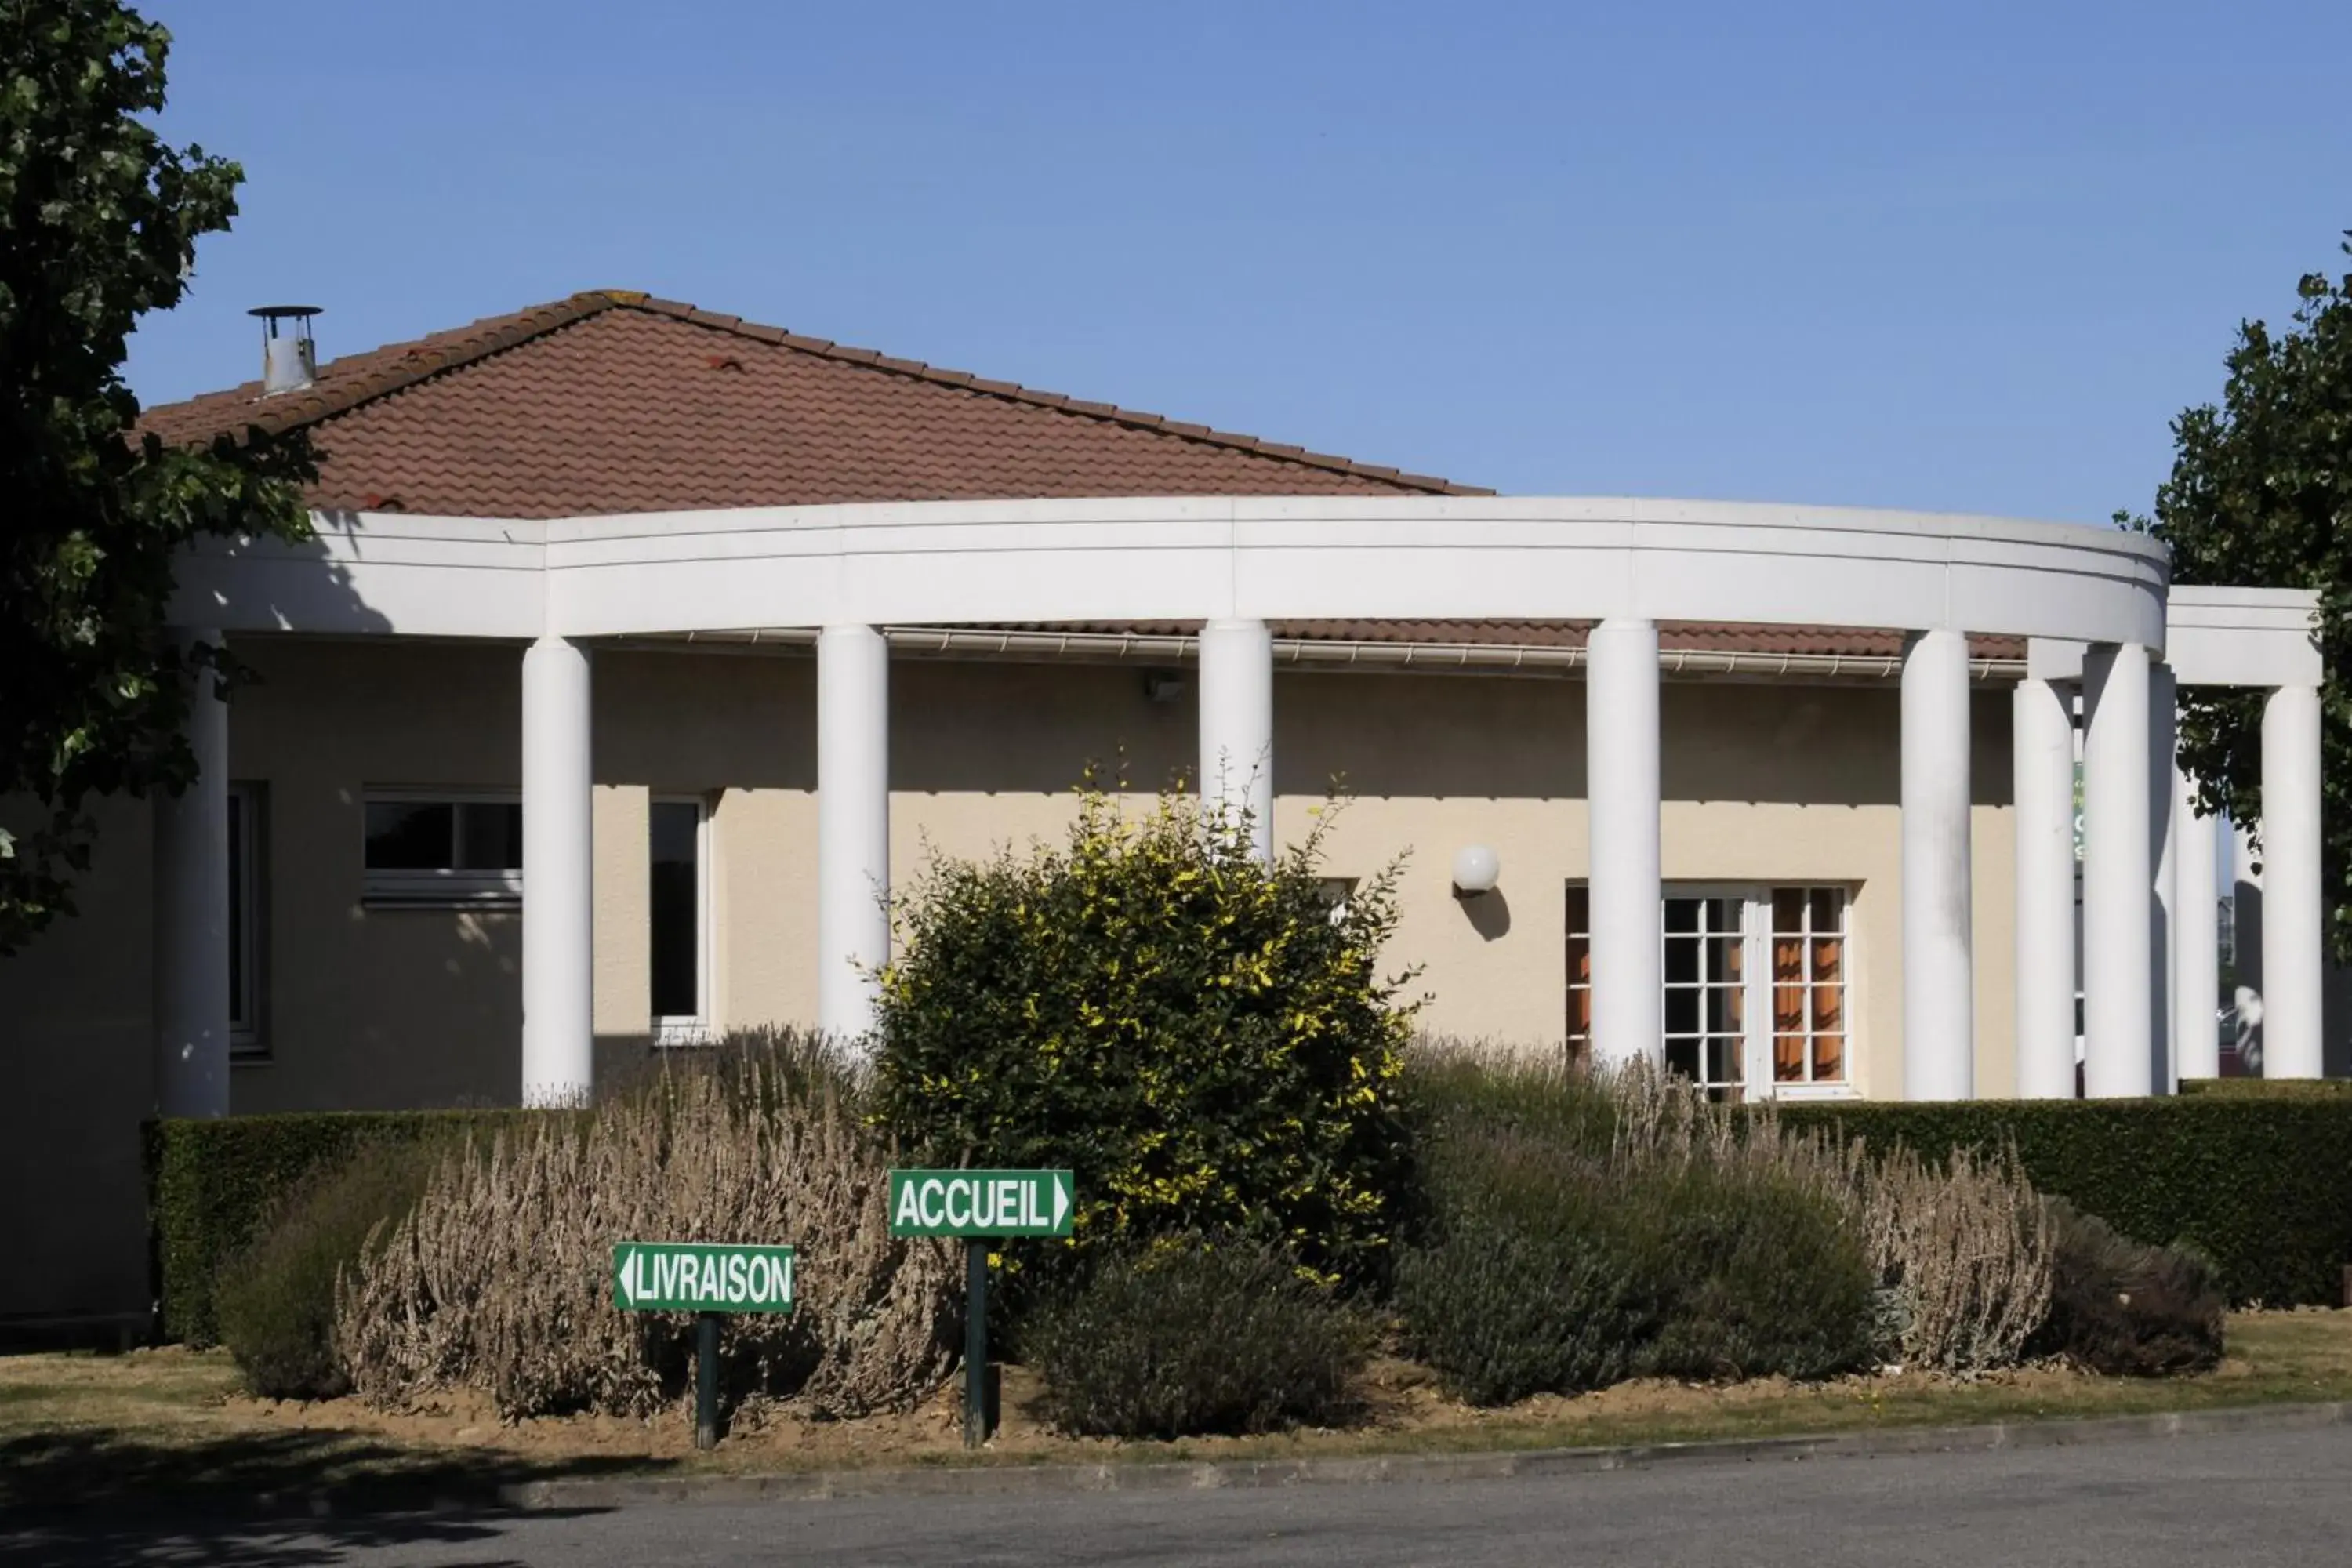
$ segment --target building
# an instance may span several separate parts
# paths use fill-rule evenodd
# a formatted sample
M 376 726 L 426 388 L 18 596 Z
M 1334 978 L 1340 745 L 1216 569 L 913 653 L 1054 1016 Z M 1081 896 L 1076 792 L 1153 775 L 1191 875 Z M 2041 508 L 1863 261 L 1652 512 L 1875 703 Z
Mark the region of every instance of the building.
M 2168 737 L 2176 682 L 2265 689 L 2267 1071 L 2320 1072 L 2318 663 L 2307 595 L 2170 588 L 2160 547 L 2108 529 L 1805 507 L 1492 496 L 1468 488 L 856 351 L 631 294 L 601 291 L 310 370 L 299 327 L 271 350 L 269 380 L 150 413 L 166 439 L 307 425 L 325 454 L 312 542 L 215 542 L 184 563 L 175 620 L 189 638 L 222 637 L 262 678 L 226 705 L 200 693 L 192 732 L 204 778 L 178 802 L 110 802 L 78 918 L 0 969 L 9 1060 L 5 1179 L 45 1201 L 10 1205 L 3 1314 L 135 1311 L 146 1297 L 137 1129 L 145 1116 L 566 1099 L 619 1058 L 772 1020 L 858 1032 L 889 937 L 881 893 L 931 853 L 967 855 L 1056 832 L 1086 766 L 1117 762 L 1144 788 L 1187 772 L 1288 840 L 1340 779 L 1351 797 L 1328 837 L 1336 881 L 1406 859 L 1398 957 L 1423 964 L 1433 1030 L 1669 1062 L 1727 1094 L 1942 1098 L 2074 1092 L 2074 699 L 2085 777 L 2083 971 L 2090 1094 L 2143 1095 L 2215 1070 L 2214 1014 L 2213 834 L 2188 831 Z

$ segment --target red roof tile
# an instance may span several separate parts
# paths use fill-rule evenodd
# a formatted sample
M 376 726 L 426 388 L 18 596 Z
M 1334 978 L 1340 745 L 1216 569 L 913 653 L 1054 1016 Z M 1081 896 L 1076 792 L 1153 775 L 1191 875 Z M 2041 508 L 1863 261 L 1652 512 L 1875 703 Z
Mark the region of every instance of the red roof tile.
M 313 505 L 439 514 L 526 518 L 724 507 L 889 500 L 1194 494 L 1487 493 L 1447 482 L 927 366 L 623 291 L 597 291 L 331 362 L 306 390 L 264 398 L 257 383 L 148 411 L 142 424 L 173 442 L 308 426 L 322 458 Z

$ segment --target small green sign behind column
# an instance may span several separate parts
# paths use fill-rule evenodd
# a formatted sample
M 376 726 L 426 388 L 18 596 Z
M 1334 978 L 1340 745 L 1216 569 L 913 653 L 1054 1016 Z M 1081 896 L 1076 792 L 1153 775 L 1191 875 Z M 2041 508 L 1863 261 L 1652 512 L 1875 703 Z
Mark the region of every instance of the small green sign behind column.
M 625 1310 L 789 1313 L 795 1303 L 793 1249 L 788 1246 L 648 1242 L 628 1241 L 614 1246 L 614 1305 Z
M 898 1236 L 985 1237 L 1066 1237 L 1073 1233 L 1075 1185 L 1071 1172 L 1065 1170 L 992 1171 L 943 1170 L 894 1170 L 888 1173 L 890 1233 Z

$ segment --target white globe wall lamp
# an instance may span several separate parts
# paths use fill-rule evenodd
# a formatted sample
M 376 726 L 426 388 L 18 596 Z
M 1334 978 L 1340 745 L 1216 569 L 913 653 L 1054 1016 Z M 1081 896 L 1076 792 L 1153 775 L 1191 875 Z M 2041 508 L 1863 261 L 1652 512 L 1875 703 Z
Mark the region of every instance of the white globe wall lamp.
M 1499 875 L 1499 861 L 1496 853 L 1489 846 L 1471 845 L 1457 850 L 1453 862 L 1453 883 L 1454 895 L 1458 898 L 1475 897 L 1490 892 L 1496 887 Z

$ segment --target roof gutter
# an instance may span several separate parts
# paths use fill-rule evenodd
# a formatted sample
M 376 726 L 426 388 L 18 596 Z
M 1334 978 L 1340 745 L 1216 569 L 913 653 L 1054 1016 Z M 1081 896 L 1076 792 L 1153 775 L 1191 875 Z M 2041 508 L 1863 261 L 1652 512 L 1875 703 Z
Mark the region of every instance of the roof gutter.
M 1412 669 L 1447 672 L 1552 674 L 1580 670 L 1588 659 L 1584 647 L 1533 645 L 1276 638 L 1272 648 L 1276 664 L 1321 668 Z M 887 625 L 881 628 L 891 650 L 918 656 L 1077 659 L 1176 664 L 1198 658 L 1199 638 L 1194 635 L 991 630 Z M 1659 652 L 1664 675 L 1885 680 L 1900 677 L 1901 656 L 1748 652 L 1664 648 Z M 626 645 L 738 648 L 812 647 L 817 639 L 815 627 L 786 627 L 617 638 Z M 2016 681 L 2027 674 L 2022 659 L 1970 659 L 1971 679 L 1980 682 Z

